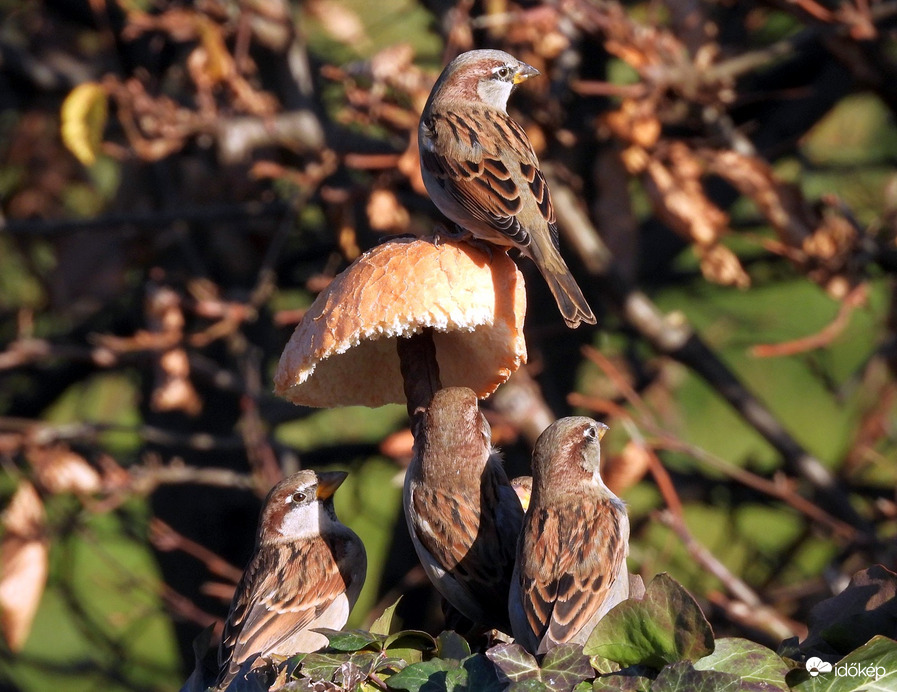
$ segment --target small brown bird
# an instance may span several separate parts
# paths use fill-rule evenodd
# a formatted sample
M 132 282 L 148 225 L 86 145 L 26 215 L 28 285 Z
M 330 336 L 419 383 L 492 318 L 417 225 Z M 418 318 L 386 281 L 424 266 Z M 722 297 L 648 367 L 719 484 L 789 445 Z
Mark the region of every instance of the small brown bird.
M 514 638 L 532 653 L 543 653 L 564 642 L 584 643 L 600 619 L 615 605 L 629 597 L 629 581 L 626 560 L 628 554 L 629 522 L 624 503 L 606 488 L 599 473 L 601 440 L 607 429 L 606 425 L 584 417 L 570 417 L 556 421 L 538 438 L 533 455 L 533 492 L 520 538 L 509 600 L 509 608 Z
M 514 478 L 509 482 L 517 495 L 524 512 L 528 509 L 531 500 L 533 480 L 531 476 L 522 476 Z
M 426 410 L 418 414 L 414 424 L 415 439 L 413 459 L 406 473 L 403 499 L 407 523 L 418 556 L 433 585 L 457 611 L 478 625 L 510 632 L 507 602 L 517 540 L 523 520 L 523 511 L 503 469 L 501 460 L 491 447 L 491 429 L 478 407 L 476 394 L 468 388 L 452 387 L 437 391 Z
M 575 329 L 582 321 L 593 325 L 597 320 L 558 250 L 556 218 L 548 188 L 532 146 L 524 130 L 507 115 L 506 107 L 509 96 L 520 83 L 540 73 L 536 69 L 504 52 L 496 50 L 475 50 L 461 54 L 446 67 L 433 88 L 420 120 L 418 136 L 422 176 L 430 197 L 444 215 L 477 238 L 504 247 L 514 247 L 533 260 L 545 279 L 568 326 Z
M 219 670 L 218 689 L 226 689 L 244 662 L 254 656 L 289 655 L 317 650 L 327 644 L 326 636 L 310 631 L 314 628 L 339 629 L 343 627 L 364 583 L 366 572 L 366 554 L 360 538 L 336 518 L 332 495 L 348 475 L 344 472 L 320 472 L 303 470 L 281 481 L 269 492 L 261 515 L 254 553 L 237 587 L 225 626 L 218 654 Z

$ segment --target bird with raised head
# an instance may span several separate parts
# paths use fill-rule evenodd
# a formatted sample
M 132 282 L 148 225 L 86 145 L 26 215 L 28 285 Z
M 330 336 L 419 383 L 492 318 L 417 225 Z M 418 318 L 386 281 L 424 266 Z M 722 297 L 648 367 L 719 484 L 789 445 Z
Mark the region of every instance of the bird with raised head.
M 344 472 L 319 472 L 303 470 L 279 482 L 268 494 L 261 514 L 254 552 L 235 591 L 218 652 L 219 673 L 217 689 L 225 689 L 238 673 L 243 663 L 256 656 L 289 655 L 318 650 L 329 643 L 325 635 L 311 631 L 315 628 L 339 629 L 344 626 L 364 583 L 366 572 L 366 553 L 360 538 L 336 518 L 332 496 L 348 475 Z
M 532 496 L 519 540 L 509 599 L 509 610 L 515 640 L 533 653 L 543 653 L 565 642 L 585 643 L 598 621 L 614 606 L 629 597 L 629 578 L 626 561 L 629 548 L 629 520 L 624 503 L 605 486 L 600 475 L 600 442 L 608 427 L 584 416 L 559 419 L 542 433 L 535 445 L 532 465 L 533 477 Z
M 434 86 L 421 116 L 418 133 L 421 172 L 428 193 L 441 212 L 461 228 L 479 239 L 499 246 L 517 248 L 534 262 L 546 281 L 568 326 L 575 329 L 581 322 L 596 324 L 596 318 L 559 251 L 556 218 L 547 184 L 530 141 L 524 130 L 506 112 L 508 97 L 520 83 L 540 73 L 535 68 L 500 50 L 474 50 L 459 55 L 444 70 Z
M 479 409 L 476 393 L 465 387 L 449 387 L 436 392 L 428 406 L 415 415 L 413 459 L 406 472 L 403 500 L 408 527 L 418 556 L 429 578 L 447 602 L 468 619 L 481 626 L 510 632 L 507 602 L 517 540 L 523 520 L 523 510 L 503 468 L 501 459 L 492 447 L 490 426 Z

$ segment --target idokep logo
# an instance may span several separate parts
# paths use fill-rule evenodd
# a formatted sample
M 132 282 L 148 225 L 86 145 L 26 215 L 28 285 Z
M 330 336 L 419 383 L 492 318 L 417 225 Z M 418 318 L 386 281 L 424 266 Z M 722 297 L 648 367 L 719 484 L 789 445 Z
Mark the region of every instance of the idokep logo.
M 805 666 L 811 677 L 816 677 L 821 674 L 829 673 L 834 671 L 835 675 L 839 677 L 863 677 L 878 681 L 886 675 L 887 671 L 883 666 L 865 665 L 855 663 L 834 665 L 823 660 L 818 657 L 812 657 L 806 661 Z
M 827 673 L 831 672 L 833 668 L 832 664 L 822 660 L 818 657 L 812 657 L 806 661 L 805 666 L 811 677 L 815 677 L 822 673 Z

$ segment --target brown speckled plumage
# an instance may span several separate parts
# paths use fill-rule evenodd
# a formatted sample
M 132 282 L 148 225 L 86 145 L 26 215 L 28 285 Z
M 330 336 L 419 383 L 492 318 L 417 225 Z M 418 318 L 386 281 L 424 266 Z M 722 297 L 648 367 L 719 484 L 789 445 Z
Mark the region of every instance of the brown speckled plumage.
M 534 150 L 525 132 L 506 113 L 507 99 L 517 84 L 539 72 L 500 50 L 476 50 L 462 54 L 447 66 L 434 87 L 421 118 L 418 136 L 422 175 L 430 196 L 443 214 L 477 238 L 504 247 L 516 247 L 533 260 L 546 280 L 568 325 L 573 329 L 582 322 L 593 324 L 597 321 L 557 248 L 557 225 L 549 191 Z
M 407 471 L 403 498 L 408 526 L 420 560 L 432 582 L 449 603 L 469 619 L 483 626 L 510 631 L 506 605 L 517 540 L 523 517 L 523 511 L 502 467 L 500 458 L 492 451 L 490 426 L 479 411 L 475 393 L 467 388 L 447 388 L 437 392 L 428 408 L 415 423 L 415 442 L 414 457 Z
M 584 642 L 597 622 L 612 607 L 628 596 L 629 585 L 626 558 L 628 554 L 629 522 L 624 504 L 604 486 L 599 474 L 600 440 L 606 427 L 588 418 L 574 417 L 559 420 L 547 429 L 538 440 L 533 454 L 533 491 L 520 539 L 509 605 L 514 637 L 532 652 L 544 652 L 563 642 Z

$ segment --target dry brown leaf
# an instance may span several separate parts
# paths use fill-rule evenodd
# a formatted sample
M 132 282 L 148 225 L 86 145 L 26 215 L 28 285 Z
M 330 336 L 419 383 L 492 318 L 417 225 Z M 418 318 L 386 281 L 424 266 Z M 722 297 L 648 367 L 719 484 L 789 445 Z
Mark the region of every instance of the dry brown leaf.
M 413 188 L 416 193 L 422 195 L 427 195 L 427 193 L 420 169 L 419 149 L 417 139 L 417 132 L 416 128 L 410 134 L 409 145 L 400 158 L 397 167 L 401 173 L 407 177 Z
M 372 190 L 366 209 L 370 225 L 375 231 L 401 233 L 407 231 L 410 221 L 410 216 L 406 208 L 402 206 L 395 194 L 391 190 L 384 188 Z
M 651 149 L 656 145 L 660 137 L 662 127 L 658 118 L 655 105 L 646 99 L 624 98 L 619 109 L 607 113 L 602 119 L 603 125 L 607 127 L 614 136 L 629 144 L 634 144 L 645 149 Z
M 741 193 L 752 200 L 776 231 L 781 242 L 792 251 L 786 255 L 813 280 L 825 288 L 829 294 L 838 299 L 847 295 L 856 282 L 850 275 L 850 267 L 858 238 L 856 230 L 848 220 L 834 212 L 822 214 L 808 203 L 798 186 L 780 180 L 768 163 L 755 157 L 749 157 L 734 151 L 718 151 L 708 155 L 710 169 L 733 184 Z
M 675 231 L 697 245 L 708 247 L 716 244 L 728 226 L 728 216 L 708 199 L 704 193 L 701 177 L 703 172 L 701 164 L 688 147 L 683 142 L 671 142 L 664 152 L 665 156 L 651 156 L 646 167 L 647 180 L 645 186 L 655 210 L 659 217 Z
M 192 416 L 198 415 L 202 409 L 202 402 L 197 392 L 189 379 L 189 363 L 187 353 L 182 348 L 168 350 L 159 359 L 156 370 L 156 385 L 151 396 L 151 405 L 154 411 L 181 411 Z
M 630 440 L 619 454 L 610 458 L 603 463 L 602 478 L 610 490 L 619 496 L 642 480 L 649 468 L 651 462 L 650 453 L 644 446 Z
M 353 46 L 358 52 L 364 52 L 364 47 L 369 45 L 371 41 L 366 32 L 364 24 L 356 13 L 342 4 L 333 0 L 316 0 L 306 5 L 308 11 L 319 21 L 326 32 L 340 43 Z
M 379 447 L 381 453 L 390 458 L 406 465 L 410 460 L 413 454 L 413 446 L 414 442 L 413 435 L 410 428 L 392 433 L 387 436 L 381 443 Z
M 48 547 L 44 531 L 45 518 L 43 505 L 34 487 L 28 481 L 22 481 L 2 518 L 4 533 L 0 548 L 0 627 L 9 648 L 14 652 L 20 651 L 26 642 L 45 587 L 48 571 Z
M 798 249 L 806 237 L 812 234 L 817 222 L 797 187 L 779 180 L 770 165 L 761 159 L 744 155 L 733 150 L 707 151 L 708 169 L 731 183 L 739 192 L 752 200 L 764 216 L 777 231 L 783 243 Z
M 34 469 L 38 485 L 51 494 L 60 494 L 69 493 L 79 495 L 87 495 L 99 492 L 103 486 L 102 478 L 98 472 L 80 455 L 71 450 L 67 445 L 59 444 L 49 447 L 33 447 L 27 450 L 27 457 Z
M 187 354 L 185 350 L 179 348 L 166 351 L 159 359 L 159 366 L 166 376 L 173 379 L 182 379 L 189 376 L 190 370 Z
M 722 285 L 733 286 L 743 289 L 750 287 L 750 278 L 744 270 L 737 256 L 728 248 L 722 245 L 715 245 L 705 248 L 699 246 L 695 248 L 700 260 L 700 265 L 703 276 L 709 281 Z
M 532 7 L 522 11 L 504 15 L 506 21 L 494 21 L 489 25 L 494 35 L 507 30 L 506 44 L 517 46 L 532 46 L 533 56 L 520 56 L 527 62 L 531 62 L 536 67 L 541 70 L 545 62 L 556 58 L 570 46 L 570 40 L 561 25 L 563 14 L 558 8 L 546 5 Z

